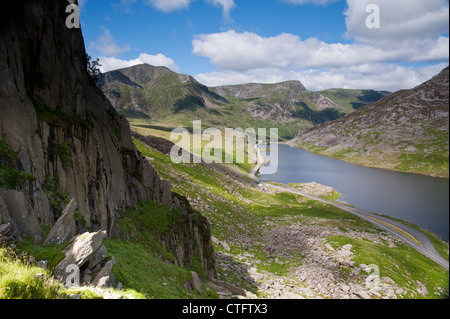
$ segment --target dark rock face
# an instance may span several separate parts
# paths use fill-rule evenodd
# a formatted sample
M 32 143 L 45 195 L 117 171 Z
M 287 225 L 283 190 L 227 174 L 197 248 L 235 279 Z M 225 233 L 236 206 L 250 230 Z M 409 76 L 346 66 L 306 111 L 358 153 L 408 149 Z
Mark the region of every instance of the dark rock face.
M 106 231 L 108 238 L 113 235 L 115 213 L 129 207 L 135 207 L 139 201 L 154 200 L 170 209 L 175 208 L 192 211 L 173 199 L 170 185 L 160 179 L 157 173 L 132 143 L 129 125 L 125 118 L 119 115 L 109 101 L 97 87 L 86 71 L 87 62 L 81 29 L 68 29 L 65 24 L 66 17 L 65 8 L 71 1 L 22 1 L 15 2 L 15 7 L 2 22 L 0 33 L 0 137 L 16 155 L 16 168 L 33 175 L 34 179 L 19 186 L 14 190 L 2 190 L 2 219 L 10 223 L 9 231 L 16 230 L 16 236 L 41 236 L 39 224 L 53 225 L 59 215 L 57 202 L 61 202 L 60 211 L 67 204 L 62 197 L 76 200 L 78 213 L 83 220 L 82 230 Z M 21 217 L 14 218 L 19 208 L 29 214 L 31 223 L 18 222 Z M 197 225 L 191 225 L 187 217 L 186 223 L 192 232 Z M 194 257 L 187 252 L 185 256 L 187 260 Z M 213 259 L 208 261 L 205 265 L 213 265 Z M 55 193 L 60 195 L 55 204 Z

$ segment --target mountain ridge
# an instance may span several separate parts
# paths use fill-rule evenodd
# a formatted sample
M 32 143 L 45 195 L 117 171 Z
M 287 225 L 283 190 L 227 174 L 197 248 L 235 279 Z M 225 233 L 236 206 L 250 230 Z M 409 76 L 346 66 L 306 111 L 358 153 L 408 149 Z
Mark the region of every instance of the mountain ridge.
M 201 119 L 211 125 L 228 126 L 271 126 L 279 127 L 284 138 L 293 138 L 298 130 L 306 128 L 338 118 L 354 110 L 346 105 L 342 105 L 319 92 L 309 92 L 300 81 L 288 81 L 272 84 L 251 83 L 238 85 L 208 87 L 200 83 L 191 76 L 173 72 L 165 67 L 156 67 L 146 64 L 139 65 L 108 72 L 99 77 L 99 86 L 104 92 L 118 111 L 129 118 L 143 118 L 158 123 L 172 123 L 172 126 L 189 125 L 189 121 L 196 119 Z M 375 100 L 383 96 L 374 94 Z

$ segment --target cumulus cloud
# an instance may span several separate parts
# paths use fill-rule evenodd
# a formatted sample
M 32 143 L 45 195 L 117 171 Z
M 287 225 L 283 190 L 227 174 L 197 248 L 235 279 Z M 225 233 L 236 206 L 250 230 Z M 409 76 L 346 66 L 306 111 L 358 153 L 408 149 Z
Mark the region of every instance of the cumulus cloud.
M 164 66 L 172 70 L 172 71 L 179 72 L 179 68 L 173 60 L 159 53 L 155 55 L 151 55 L 146 53 L 142 53 L 136 59 L 128 60 L 124 60 L 112 57 L 100 57 L 101 71 L 106 72 L 119 69 L 141 64 L 149 64 L 155 66 Z
M 406 45 L 388 49 L 378 47 L 368 44 L 356 44 L 326 43 L 315 38 L 307 39 L 303 41 L 298 36 L 285 33 L 272 37 L 263 37 L 257 34 L 248 32 L 238 33 L 232 30 L 226 32 L 196 36 L 192 42 L 193 46 L 193 53 L 208 58 L 222 69 L 243 70 L 254 68 L 272 67 L 285 68 L 292 66 L 300 68 L 307 67 L 317 68 L 322 67 L 337 67 L 391 61 L 403 61 L 412 62 L 448 59 L 449 54 L 449 39 L 445 37 L 440 37 L 436 39 L 411 40 Z
M 120 45 L 107 28 L 103 27 L 103 33 L 96 41 L 91 43 L 89 48 L 92 50 L 94 49 L 98 51 L 102 56 L 112 56 L 114 57 L 119 55 L 120 53 L 129 51 L 130 49 L 129 45 Z
M 315 38 L 302 39 L 297 35 L 285 33 L 270 37 L 265 37 L 255 33 L 230 31 L 218 33 L 196 35 L 192 41 L 194 54 L 207 58 L 218 67 L 218 71 L 196 75 L 199 81 L 208 85 L 236 84 L 250 82 L 272 83 L 288 80 L 301 80 L 310 90 L 319 90 L 333 87 L 387 90 L 393 91 L 413 87 L 427 80 L 447 66 L 449 58 L 449 6 L 447 0 L 416 0 L 402 1 L 380 0 L 347 0 L 348 7 L 344 13 L 349 43 L 328 43 Z M 376 4 L 380 7 L 381 29 L 370 29 L 366 27 L 366 20 L 369 14 L 366 9 L 369 4 Z M 333 1 L 321 0 L 281 0 L 296 5 L 311 3 L 324 5 Z M 417 67 L 425 62 L 428 66 Z
M 147 4 L 163 12 L 167 13 L 187 8 L 194 0 L 144 0 Z M 223 16 L 226 22 L 232 22 L 230 14 L 231 10 L 236 7 L 234 0 L 205 0 L 205 2 L 217 7 L 222 8 Z
M 166 12 L 166 13 L 175 11 L 181 9 L 183 9 L 189 6 L 192 0 L 146 0 L 146 3 L 152 6 L 161 11 Z
M 358 41 L 370 43 L 385 47 L 392 46 L 401 46 L 405 45 L 405 41 L 423 39 L 436 38 L 449 31 L 449 5 L 448 0 L 429 0 L 425 1 L 421 0 L 396 1 L 388 0 L 347 0 L 348 8 L 345 13 L 347 30 L 347 36 Z M 380 9 L 380 20 L 381 24 L 379 29 L 370 29 L 366 27 L 366 21 L 368 14 L 365 8 L 370 4 L 376 4 Z

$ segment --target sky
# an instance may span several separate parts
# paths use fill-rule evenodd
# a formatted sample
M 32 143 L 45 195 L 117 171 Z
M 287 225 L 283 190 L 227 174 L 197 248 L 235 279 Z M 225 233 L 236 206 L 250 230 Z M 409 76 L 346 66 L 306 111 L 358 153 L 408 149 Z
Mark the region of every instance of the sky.
M 332 88 L 369 89 L 393 91 L 412 88 L 430 79 L 449 64 L 449 0 L 79 0 L 82 29 L 87 52 L 95 59 L 99 57 L 103 72 L 145 63 L 157 66 L 165 66 L 176 72 L 190 75 L 207 86 L 229 85 L 247 83 L 274 83 L 299 79 L 311 92 Z

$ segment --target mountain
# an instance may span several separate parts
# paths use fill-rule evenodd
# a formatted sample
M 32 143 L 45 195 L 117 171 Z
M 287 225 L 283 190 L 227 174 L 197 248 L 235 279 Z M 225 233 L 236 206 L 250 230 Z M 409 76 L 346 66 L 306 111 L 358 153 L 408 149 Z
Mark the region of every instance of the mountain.
M 132 142 L 130 128 L 126 118 L 118 114 L 87 72 L 87 60 L 83 37 L 80 29 L 68 29 L 65 24 L 67 1 L 17 1 L 2 21 L 0 32 L 0 222 L 1 230 L 0 241 L 21 243 L 29 238 L 37 245 L 42 243 L 49 231 L 53 234 L 56 226 L 65 225 L 57 241 L 69 240 L 79 233 L 104 231 L 109 239 L 119 239 L 123 231 L 118 222 L 131 209 L 139 209 L 146 206 L 157 207 L 152 210 L 140 210 L 141 214 L 159 213 L 167 228 L 158 238 L 161 243 L 148 250 L 158 254 L 157 246 L 165 252 L 167 260 L 179 266 L 201 265 L 197 268 L 210 278 L 216 276 L 208 220 L 192 209 L 186 199 L 172 192 L 170 183 L 162 179 Z M 63 214 L 68 207 L 71 213 Z M 75 211 L 71 203 L 76 203 Z
M 271 84 L 248 84 L 229 86 L 223 86 L 212 88 L 213 91 L 229 99 L 233 99 L 245 103 L 245 107 L 252 117 L 264 120 L 268 119 L 272 122 L 277 123 L 287 123 L 302 119 L 306 120 L 312 124 L 316 124 L 329 121 L 343 115 L 339 113 L 339 105 L 331 100 L 317 93 L 309 92 L 300 81 L 288 81 L 286 82 Z
M 410 90 L 402 90 L 389 95 L 378 101 L 365 106 L 351 114 L 332 122 L 323 124 L 311 129 L 303 131 L 289 144 L 322 154 L 342 159 L 359 164 L 396 170 L 444 176 L 448 176 L 449 164 L 449 68 L 447 67 L 430 80 Z
M 174 127 L 180 125 L 189 126 L 193 120 L 201 119 L 205 126 L 242 127 L 279 127 L 281 138 L 288 139 L 293 138 L 299 130 L 311 127 L 315 125 L 336 119 L 355 110 L 344 103 L 355 102 L 359 105 L 370 102 L 383 97 L 382 95 L 349 91 L 344 102 L 334 98 L 338 93 L 332 94 L 328 97 L 320 92 L 309 92 L 300 81 L 290 81 L 273 84 L 260 84 L 254 83 L 238 85 L 213 87 L 209 88 L 201 84 L 191 76 L 175 73 L 164 67 L 156 67 L 145 64 L 108 72 L 99 77 L 99 86 L 118 111 L 130 119 L 146 119 L 153 124 L 162 124 Z M 367 98 L 357 98 L 365 94 Z
M 104 74 L 99 77 L 99 85 L 116 109 L 122 113 L 131 117 L 136 116 L 140 116 L 147 117 L 151 119 L 157 119 L 184 111 L 194 111 L 198 108 L 213 111 L 218 105 L 227 103 L 227 101 L 213 92 L 190 76 L 175 73 L 164 67 L 154 67 L 147 64 L 144 64 L 133 67 L 109 72 Z

